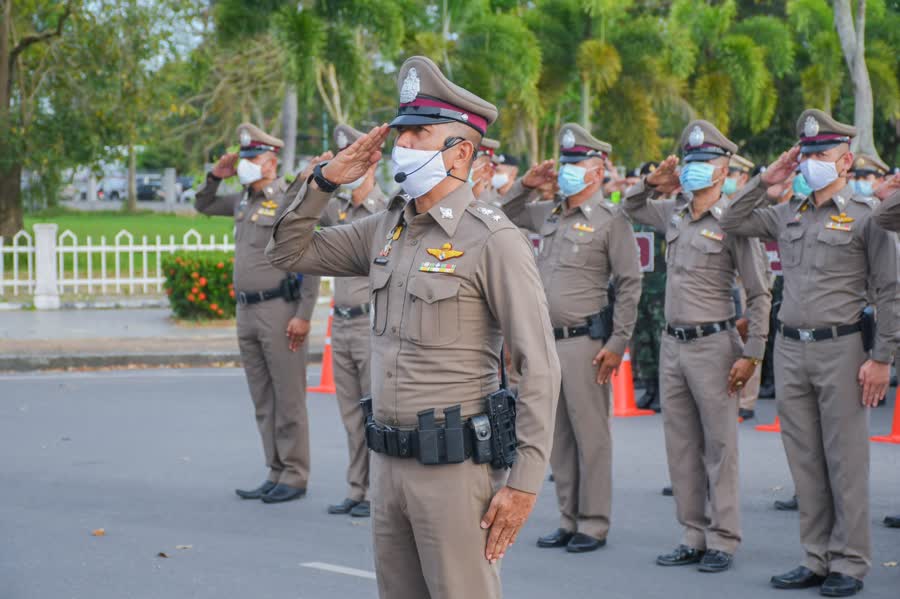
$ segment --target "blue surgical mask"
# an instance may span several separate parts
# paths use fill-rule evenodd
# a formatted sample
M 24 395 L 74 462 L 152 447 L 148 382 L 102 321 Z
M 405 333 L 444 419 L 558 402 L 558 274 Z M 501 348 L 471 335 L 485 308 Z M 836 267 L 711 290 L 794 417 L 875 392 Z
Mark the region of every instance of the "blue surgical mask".
M 685 164 L 681 171 L 679 178 L 683 189 L 688 192 L 692 192 L 704 189 L 713 185 L 713 175 L 716 169 L 714 165 L 704 162 L 690 162 Z
M 806 197 L 812 194 L 813 191 L 806 181 L 802 174 L 797 174 L 794 179 L 792 184 L 792 188 L 795 194 L 799 196 Z
M 861 180 L 859 181 L 854 181 L 855 185 L 854 186 L 855 192 L 860 195 L 870 197 L 874 195 L 874 192 L 872 184 L 870 181 Z
M 587 186 L 585 178 L 588 169 L 571 164 L 565 164 L 560 167 L 558 178 L 558 182 L 561 194 L 567 197 L 573 196 L 584 190 Z
M 730 177 L 725 179 L 722 189 L 722 193 L 729 196 L 733 194 L 738 190 L 737 183 L 736 179 Z

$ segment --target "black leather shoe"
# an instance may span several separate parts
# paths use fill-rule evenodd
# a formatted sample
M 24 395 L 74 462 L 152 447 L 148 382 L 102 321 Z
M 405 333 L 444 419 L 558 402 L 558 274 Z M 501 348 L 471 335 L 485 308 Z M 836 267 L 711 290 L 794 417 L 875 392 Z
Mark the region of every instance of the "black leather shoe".
M 306 489 L 293 487 L 285 484 L 279 484 L 261 498 L 263 502 L 268 504 L 285 502 L 298 499 L 302 497 L 306 494 Z
M 698 569 L 700 572 L 713 573 L 722 572 L 728 570 L 732 564 L 733 556 L 726 552 L 718 550 L 710 549 L 703 555 Z
M 893 516 L 886 516 L 883 521 L 885 526 L 892 528 L 900 528 L 900 515 L 895 515 Z
M 804 566 L 800 566 L 782 575 L 773 576 L 770 580 L 771 585 L 776 588 L 789 590 L 809 588 L 822 585 L 826 577 L 817 574 Z
M 276 487 L 276 483 L 267 480 L 261 485 L 255 489 L 249 490 L 236 489 L 235 492 L 241 499 L 261 499 L 266 494 Z
M 824 596 L 833 597 L 844 597 L 853 596 L 863 589 L 863 581 L 859 579 L 843 574 L 836 572 L 832 572 L 827 576 L 820 589 L 820 594 Z
M 742 420 L 749 420 L 755 418 L 755 411 L 741 408 L 739 411 L 739 418 Z
M 343 515 L 351 513 L 351 510 L 359 504 L 359 502 L 348 498 L 345 498 L 341 503 L 328 506 L 327 511 L 329 514 L 338 515 Z
M 355 506 L 351 509 L 350 513 L 351 517 L 362 518 L 366 518 L 370 517 L 370 502 L 367 500 L 365 500 L 360 502 Z
M 605 546 L 606 544 L 606 539 L 598 539 L 580 532 L 572 536 L 572 537 L 566 546 L 566 551 L 570 553 L 582 553 L 594 551 Z
M 778 500 L 775 501 L 774 504 L 775 509 L 781 511 L 798 511 L 798 504 L 796 494 L 791 499 L 786 501 Z
M 550 548 L 563 547 L 567 545 L 574 535 L 574 533 L 561 528 L 560 528 L 555 531 L 539 538 L 537 542 L 537 546 L 543 548 Z
M 675 550 L 668 554 L 661 555 L 656 558 L 656 563 L 661 566 L 680 566 L 693 564 L 701 562 L 704 555 L 705 551 L 688 547 L 688 546 L 681 544 Z
M 670 497 L 673 496 L 673 489 L 671 485 L 663 487 L 661 494 L 664 496 Z

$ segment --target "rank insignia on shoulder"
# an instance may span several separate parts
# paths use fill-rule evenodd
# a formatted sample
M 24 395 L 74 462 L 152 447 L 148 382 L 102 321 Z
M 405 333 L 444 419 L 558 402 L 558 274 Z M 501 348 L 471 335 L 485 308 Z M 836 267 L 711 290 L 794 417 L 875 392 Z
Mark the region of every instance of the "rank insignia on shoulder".
M 583 232 L 591 233 L 595 231 L 594 227 L 586 224 L 580 223 L 576 223 L 572 226 L 576 231 Z
M 450 274 L 454 273 L 456 268 L 456 264 L 444 264 L 438 263 L 424 262 L 419 266 L 419 272 L 424 272 Z
M 825 228 L 831 230 L 835 230 L 845 232 L 852 232 L 852 225 L 848 224 L 836 222 L 831 222 L 827 223 Z
M 725 237 L 725 233 L 719 233 L 706 229 L 702 229 L 700 234 L 704 237 L 718 241 L 723 241 Z
M 451 243 L 446 243 L 440 248 L 429 248 L 426 250 L 428 254 L 436 258 L 441 262 L 462 256 L 464 251 L 453 249 Z
M 853 222 L 855 219 L 846 215 L 847 214 L 843 212 L 836 216 L 834 215 L 830 216 L 831 220 L 837 223 L 844 224 Z

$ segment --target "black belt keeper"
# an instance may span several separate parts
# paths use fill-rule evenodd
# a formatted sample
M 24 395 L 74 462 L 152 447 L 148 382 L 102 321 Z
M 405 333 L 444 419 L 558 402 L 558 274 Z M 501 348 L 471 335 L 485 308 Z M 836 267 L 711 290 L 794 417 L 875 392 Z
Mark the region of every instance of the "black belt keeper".
M 352 319 L 370 312 L 370 304 L 364 304 L 357 306 L 335 306 L 334 311 L 334 315 L 343 319 Z
M 735 319 L 733 318 L 723 321 L 687 327 L 674 327 L 668 324 L 666 326 L 666 333 L 680 341 L 685 342 L 692 341 L 699 338 L 715 334 L 724 331 L 729 330 L 735 327 Z
M 780 321 L 777 321 L 777 330 L 782 336 L 807 343 L 817 341 L 828 340 L 856 333 L 862 331 L 862 326 L 860 322 L 852 324 L 842 325 L 812 329 L 800 329 L 787 326 Z
M 582 326 L 572 327 L 559 327 L 553 329 L 555 339 L 558 340 L 588 335 L 590 331 L 590 327 L 587 324 Z

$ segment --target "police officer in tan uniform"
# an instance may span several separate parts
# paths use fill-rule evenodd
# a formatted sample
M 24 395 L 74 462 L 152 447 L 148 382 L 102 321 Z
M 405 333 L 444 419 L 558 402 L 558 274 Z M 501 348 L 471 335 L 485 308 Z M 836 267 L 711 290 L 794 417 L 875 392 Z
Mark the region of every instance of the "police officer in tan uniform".
M 519 159 L 512 155 L 503 153 L 498 153 L 493 157 L 494 167 L 494 174 L 491 180 L 491 185 L 494 189 L 497 195 L 497 200 L 501 206 L 504 201 L 504 197 L 511 189 L 518 178 L 519 170 Z
M 860 591 L 871 564 L 869 505 L 869 469 L 868 408 L 877 404 L 888 387 L 890 365 L 897 347 L 900 300 L 900 264 L 896 237 L 871 221 L 875 200 L 856 195 L 847 184 L 854 157 L 849 146 L 857 131 L 818 110 L 805 110 L 796 123 L 800 143 L 784 154 L 770 167 L 741 190 L 720 222 L 729 234 L 778 238 L 784 279 L 784 298 L 778 316 L 775 360 L 778 407 L 783 440 L 798 499 L 801 537 L 806 556 L 802 566 L 770 580 L 774 587 L 788 589 L 821 586 L 820 593 L 827 596 L 850 596 Z M 755 207 L 768 186 L 782 185 L 798 164 L 813 193 L 808 198 L 768 207 Z M 877 308 L 878 325 L 870 353 L 861 334 L 866 321 L 860 317 L 871 295 Z
M 237 330 L 240 353 L 255 411 L 269 473 L 267 479 L 256 489 L 235 491 L 242 499 L 259 499 L 267 503 L 277 503 L 300 498 L 305 494 L 309 476 L 310 462 L 306 391 L 307 338 L 319 288 L 319 276 L 304 276 L 299 284 L 294 274 L 288 275 L 270 265 L 264 253 L 277 213 L 285 204 L 288 185 L 284 178 L 277 178 L 277 155 L 284 142 L 268 135 L 252 124 L 244 123 L 238 127 L 240 153 L 224 155 L 208 175 L 205 184 L 196 194 L 196 210 L 207 215 L 233 216 L 235 220 L 235 254 L 233 279 L 237 305 Z M 217 196 L 216 192 L 222 179 L 236 175 L 244 188 L 240 193 Z
M 730 235 L 722 231 L 721 219 L 727 198 L 721 193 L 731 157 L 738 148 L 707 120 L 689 122 L 680 139 L 684 162 L 680 174 L 676 174 L 677 157 L 669 156 L 656 170 L 626 192 L 625 210 L 635 221 L 652 226 L 666 237 L 667 276 L 665 300 L 666 329 L 661 341 L 660 384 L 667 455 L 678 521 L 684 528 L 683 542 L 673 552 L 657 557 L 660 566 L 678 566 L 699 563 L 700 572 L 720 572 L 728 569 L 741 539 L 737 433 L 738 391 L 744 387 L 763 357 L 768 327 L 771 298 L 761 265 L 759 240 Z M 736 327 L 732 287 L 737 273 L 747 294 L 748 342 L 743 344 Z M 680 187 L 681 191 L 674 199 L 664 199 Z
M 365 437 L 364 418 L 360 403 L 361 398 L 370 394 L 369 302 L 368 279 L 364 277 L 337 277 L 334 283 L 334 309 L 332 335 L 333 363 L 337 399 L 341 416 L 347 435 L 350 462 L 347 469 L 348 494 L 341 503 L 329 506 L 328 512 L 332 514 L 349 514 L 354 517 L 369 517 L 370 504 L 367 498 L 369 486 L 369 456 Z M 343 186 L 328 204 L 322 216 L 321 223 L 325 227 L 349 224 L 385 210 L 388 202 L 375 181 L 375 168 L 374 164 L 361 178 Z M 338 153 L 363 136 L 363 133 L 343 123 L 334 129 L 334 139 Z
M 876 222 L 882 227 L 890 231 L 900 232 L 900 175 L 894 175 L 891 180 L 892 186 L 884 186 L 883 191 L 885 198 L 877 209 L 874 217 Z
M 866 197 L 875 197 L 875 191 L 881 184 L 890 171 L 889 167 L 882 161 L 876 157 L 865 154 L 861 154 L 854 159 L 852 171 L 852 178 L 849 182 L 849 185 L 856 194 Z
M 484 137 L 480 145 L 472 169 L 471 177 L 473 186 L 473 194 L 477 200 L 496 206 L 500 206 L 499 195 L 491 183 L 495 170 L 494 158 L 500 146 L 500 141 Z
M 605 545 L 610 525 L 612 490 L 612 450 L 609 376 L 620 364 L 633 331 L 641 289 L 639 260 L 633 228 L 621 208 L 605 200 L 602 190 L 606 160 L 612 149 L 609 143 L 597 139 L 577 124 L 565 124 L 560 131 L 561 166 L 558 178 L 564 202 L 525 202 L 535 188 L 554 177 L 552 160 L 538 165 L 515 184 L 503 209 L 516 225 L 541 235 L 538 266 L 547 296 L 562 372 L 562 382 L 551 461 L 561 515 L 560 528 L 538 540 L 539 548 L 563 547 L 574 553 L 593 551 Z M 616 297 L 612 320 L 600 317 L 608 308 L 608 285 L 615 278 Z M 592 321 L 603 320 L 603 330 L 598 331 Z
M 278 268 L 338 276 L 368 276 L 371 295 L 372 383 L 373 411 L 367 426 L 371 470 L 374 553 L 378 588 L 381 599 L 492 599 L 502 596 L 498 564 L 531 511 L 546 472 L 560 379 L 545 297 L 530 246 L 514 225 L 498 210 L 475 200 L 466 180 L 483 134 L 497 116 L 496 107 L 446 79 L 432 60 L 412 56 L 399 71 L 400 108 L 391 124 L 398 132 L 391 159 L 395 179 L 413 200 L 364 219 L 315 231 L 320 216 L 336 186 L 358 179 L 377 161 L 389 126 L 378 126 L 314 172 L 276 226 L 266 254 Z M 509 409 L 487 416 L 485 397 L 498 390 L 502 339 L 509 341 L 512 365 L 520 374 L 515 418 L 517 445 L 510 436 L 495 436 L 494 425 L 511 424 Z M 476 461 L 470 456 L 487 457 L 486 450 L 495 460 L 516 460 L 509 471 Z M 502 442 L 503 450 L 495 453 L 490 441 Z

